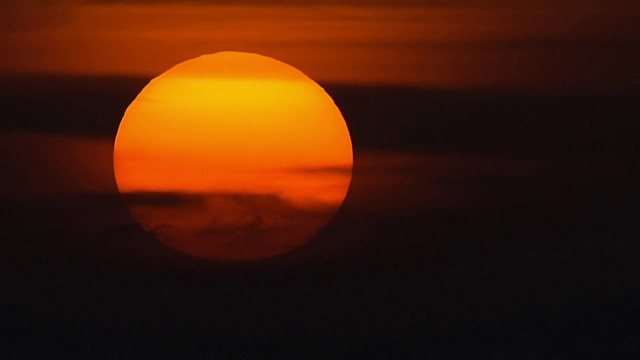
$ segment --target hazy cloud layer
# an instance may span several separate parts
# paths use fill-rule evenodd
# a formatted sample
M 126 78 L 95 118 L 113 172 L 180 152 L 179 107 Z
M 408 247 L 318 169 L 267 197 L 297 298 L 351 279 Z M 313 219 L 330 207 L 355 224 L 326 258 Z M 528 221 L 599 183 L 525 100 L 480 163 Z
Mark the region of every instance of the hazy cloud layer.
M 3 222 L 3 231 L 8 234 L 30 228 L 31 224 L 37 224 L 36 232 L 74 234 L 81 240 L 98 236 L 100 243 L 91 242 L 74 244 L 81 251 L 106 252 L 119 259 L 121 250 L 146 258 L 150 253 L 170 253 L 153 238 L 183 252 L 219 259 L 248 259 L 290 251 L 310 239 L 331 219 L 332 213 L 321 209 L 300 208 L 275 194 L 221 193 L 196 194 L 171 192 L 137 193 L 120 196 L 113 183 L 110 153 L 112 142 L 69 137 L 27 134 L 3 134 L 0 167 L 0 194 L 7 209 Z M 606 157 L 511 157 L 405 153 L 396 151 L 367 151 L 356 149 L 351 187 L 337 221 L 343 232 L 333 240 L 330 226 L 324 235 L 331 252 L 348 244 L 352 233 L 369 229 L 369 222 L 386 215 L 400 216 L 422 214 L 485 212 L 514 206 L 562 202 L 593 197 L 590 189 L 626 189 L 630 184 L 630 167 L 622 161 Z M 332 169 L 297 169 L 307 174 L 343 171 Z M 141 222 L 146 232 L 136 225 L 136 219 Z
M 0 133 L 0 195 L 14 197 L 46 196 L 85 193 L 113 193 L 117 191 L 113 170 L 112 160 L 113 146 L 112 141 L 102 141 L 79 137 L 71 137 L 59 135 L 24 133 Z
M 516 203 L 557 201 L 572 197 L 590 184 L 609 181 L 618 181 L 629 176 L 630 166 L 623 161 L 606 157 L 563 156 L 550 158 L 546 157 L 507 157 L 442 154 L 438 155 L 391 152 L 370 152 L 362 151 L 356 156 L 351 187 L 347 202 L 362 212 L 389 212 L 420 208 L 436 210 L 443 209 L 458 211 L 488 209 Z
M 421 207 L 434 208 L 472 208 L 496 205 L 535 198 L 548 199 L 567 197 L 579 186 L 600 181 L 613 181 L 629 176 L 630 165 L 622 160 L 604 156 L 514 157 L 443 154 L 415 154 L 396 151 L 368 151 L 355 148 L 352 183 L 344 206 L 352 211 L 381 212 Z M 48 135 L 4 133 L 0 138 L 0 194 L 11 197 L 54 196 L 88 193 L 117 193 L 112 166 L 112 141 Z M 132 194 L 133 203 L 144 206 L 174 207 L 187 206 L 198 208 L 206 204 L 198 194 L 178 194 L 174 193 L 148 194 Z M 254 198 L 236 194 L 226 194 L 218 199 L 220 203 L 229 203 L 235 206 L 258 206 L 273 207 L 284 206 L 276 194 L 262 194 Z M 347 169 L 333 168 L 321 169 L 292 169 L 288 171 L 310 174 L 344 173 Z M 258 220 L 248 217 L 247 224 Z
M 8 49 L 0 64 L 0 72 L 155 76 L 177 63 L 203 54 L 226 50 L 256 52 L 275 57 L 297 67 L 318 81 L 356 84 L 399 84 L 430 87 L 459 88 L 573 89 L 580 88 L 626 88 L 638 86 L 636 57 L 640 40 L 640 32 L 637 26 L 640 8 L 636 1 L 595 1 L 488 1 L 409 1 L 400 6 L 390 1 L 365 1 L 330 2 L 317 1 L 310 7 L 287 1 L 277 3 L 256 1 L 208 4 L 196 2 L 159 1 L 92 2 L 52 3 L 43 7 L 34 3 L 4 5 L 0 33 L 0 45 Z
M 330 220 L 333 214 L 331 209 L 321 209 L 311 210 L 298 207 L 274 194 L 226 193 L 204 193 L 192 194 L 150 192 L 144 193 L 123 194 L 135 218 L 159 240 L 172 248 L 195 256 L 225 260 L 250 260 L 282 254 L 298 247 L 310 240 L 313 235 Z

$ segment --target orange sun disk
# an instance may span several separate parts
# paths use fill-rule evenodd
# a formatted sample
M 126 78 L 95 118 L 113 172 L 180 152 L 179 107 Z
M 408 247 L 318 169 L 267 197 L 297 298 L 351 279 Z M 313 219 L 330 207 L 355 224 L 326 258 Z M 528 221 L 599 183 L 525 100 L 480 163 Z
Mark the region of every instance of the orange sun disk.
M 199 57 L 179 64 L 152 80 L 129 106 L 120 124 L 114 147 L 114 167 L 118 188 L 128 201 L 131 212 L 143 227 L 168 246 L 194 256 L 230 261 L 259 259 L 286 253 L 305 243 L 330 220 L 345 198 L 351 178 L 352 150 L 349 133 L 342 115 L 330 97 L 321 87 L 295 68 L 271 58 L 249 53 L 224 52 Z

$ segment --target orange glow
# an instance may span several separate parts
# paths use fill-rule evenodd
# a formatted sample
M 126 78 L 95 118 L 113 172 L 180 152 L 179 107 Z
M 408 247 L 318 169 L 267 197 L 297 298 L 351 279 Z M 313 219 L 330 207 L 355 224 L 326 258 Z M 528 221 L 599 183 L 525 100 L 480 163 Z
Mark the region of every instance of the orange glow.
M 19 6 L 7 7 L 0 3 L 0 47 L 6 50 L 0 58 L 0 73 L 142 76 L 152 76 L 185 59 L 229 49 L 267 55 L 292 64 L 320 83 L 360 84 L 382 84 L 453 88 L 553 88 L 567 86 L 602 86 L 609 84 L 636 85 L 636 45 L 638 36 L 634 11 L 616 1 L 581 1 L 578 7 L 574 2 L 548 1 L 532 7 L 528 1 L 489 0 L 481 2 L 447 1 L 315 1 L 311 2 L 275 1 L 204 2 L 200 1 L 71 1 L 39 2 L 14 0 Z
M 328 221 L 345 197 L 351 177 L 352 151 L 348 129 L 337 107 L 323 89 L 295 68 L 270 58 L 248 53 L 224 52 L 197 58 L 180 64 L 151 81 L 128 108 L 122 121 L 115 141 L 114 166 L 119 191 L 144 200 L 131 202 L 131 211 L 145 228 L 155 233 L 159 240 L 190 255 L 227 260 L 243 260 L 273 256 L 290 250 L 307 241 L 310 236 Z M 258 221 L 259 232 L 248 235 L 249 227 L 255 227 Z M 254 245 L 238 245 L 238 237 Z

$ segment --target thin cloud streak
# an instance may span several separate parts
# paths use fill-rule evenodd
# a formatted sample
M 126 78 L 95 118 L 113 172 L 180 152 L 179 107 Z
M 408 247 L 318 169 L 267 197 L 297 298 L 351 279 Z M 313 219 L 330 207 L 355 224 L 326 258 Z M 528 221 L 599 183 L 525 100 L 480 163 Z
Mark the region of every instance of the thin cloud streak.
M 519 3 L 490 2 L 482 6 L 462 2 L 455 6 L 432 3 L 393 7 L 389 5 L 357 6 L 359 2 L 336 5 L 294 6 L 287 3 L 272 5 L 253 3 L 212 5 L 166 2 L 89 3 L 66 4 L 59 17 L 42 27 L 38 16 L 31 16 L 33 25 L 2 32 L 0 43 L 10 50 L 0 62 L 0 72 L 48 73 L 155 76 L 177 63 L 203 54 L 226 50 L 257 52 L 280 59 L 297 67 L 314 79 L 324 83 L 397 84 L 430 87 L 461 88 L 479 87 L 518 88 L 632 87 L 640 85 L 632 75 L 638 66 L 633 60 L 640 40 L 633 4 L 591 2 L 571 5 L 547 2 L 543 5 L 526 7 Z

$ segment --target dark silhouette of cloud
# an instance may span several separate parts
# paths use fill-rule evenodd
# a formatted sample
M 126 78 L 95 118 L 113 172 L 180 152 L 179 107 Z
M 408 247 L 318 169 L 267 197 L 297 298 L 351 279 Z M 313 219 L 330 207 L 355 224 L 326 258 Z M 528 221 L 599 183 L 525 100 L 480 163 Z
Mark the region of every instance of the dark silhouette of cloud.
M 193 205 L 201 205 L 204 200 L 203 195 L 186 193 L 172 192 L 130 192 L 122 195 L 126 200 L 129 203 L 135 206 L 168 207 L 175 207 Z
M 132 213 L 140 222 L 146 230 L 152 233 L 158 240 L 175 249 L 194 256 L 224 260 L 250 260 L 282 254 L 292 250 L 307 242 L 316 232 L 330 220 L 333 214 L 331 209 L 312 206 L 296 205 L 275 194 L 220 193 L 138 192 L 124 195 Z
M 347 176 L 352 173 L 352 167 L 346 166 L 343 167 L 339 166 L 333 166 L 331 167 L 317 167 L 301 168 L 297 168 L 289 169 L 290 172 L 296 173 L 312 175 L 342 175 Z

